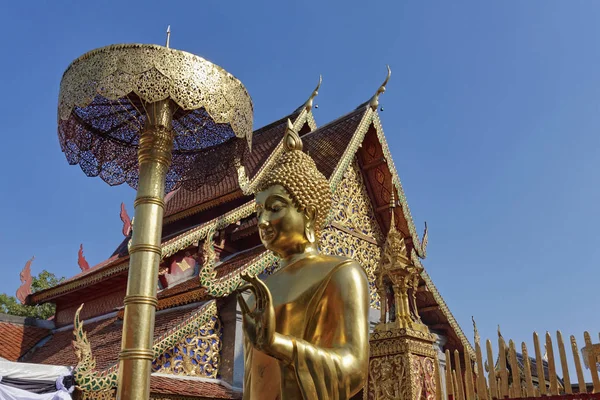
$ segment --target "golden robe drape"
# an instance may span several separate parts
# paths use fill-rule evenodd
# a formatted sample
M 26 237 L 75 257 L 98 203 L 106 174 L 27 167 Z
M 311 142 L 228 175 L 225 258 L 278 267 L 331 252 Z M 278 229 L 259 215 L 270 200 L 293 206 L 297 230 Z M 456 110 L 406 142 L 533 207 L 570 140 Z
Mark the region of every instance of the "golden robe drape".
M 294 342 L 294 360 L 287 365 L 254 349 L 248 341 L 244 339 L 245 363 L 244 400 L 313 400 L 347 400 L 364 385 L 368 369 L 368 324 L 369 294 L 367 276 L 356 261 L 335 257 L 339 260 L 319 282 L 310 285 L 291 301 L 279 304 L 273 296 L 276 319 L 276 331 Z M 269 278 L 265 282 L 269 288 Z

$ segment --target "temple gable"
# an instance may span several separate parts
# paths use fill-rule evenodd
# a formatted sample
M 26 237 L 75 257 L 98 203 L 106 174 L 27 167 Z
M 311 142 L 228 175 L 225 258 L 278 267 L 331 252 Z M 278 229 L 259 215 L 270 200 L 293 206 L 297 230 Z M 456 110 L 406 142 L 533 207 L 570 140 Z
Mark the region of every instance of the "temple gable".
M 333 196 L 333 208 L 330 214 L 330 225 L 322 231 L 321 248 L 324 253 L 349 257 L 357 260 L 365 270 L 369 279 L 371 294 L 371 307 L 379 307 L 379 299 L 374 286 L 375 275 L 374 274 L 375 268 L 379 260 L 381 251 L 379 246 L 382 242 L 382 234 L 373 209 L 358 162 L 356 158 L 346 170 Z

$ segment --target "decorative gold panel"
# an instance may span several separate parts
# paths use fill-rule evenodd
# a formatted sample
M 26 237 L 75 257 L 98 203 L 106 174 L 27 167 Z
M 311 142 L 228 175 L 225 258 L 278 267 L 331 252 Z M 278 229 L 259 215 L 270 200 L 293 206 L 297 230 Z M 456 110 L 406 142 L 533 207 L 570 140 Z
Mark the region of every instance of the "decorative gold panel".
M 375 216 L 365 185 L 361 171 L 355 159 L 346 171 L 342 180 L 337 187 L 333 196 L 333 200 L 332 217 L 331 222 L 339 224 L 350 230 L 367 236 L 373 239 L 378 243 L 383 243 L 383 236 Z
M 370 359 L 369 376 L 369 383 L 366 397 L 369 399 L 383 400 L 410 399 L 410 384 L 406 381 L 409 377 L 409 355 L 395 355 L 391 356 L 374 358 Z
M 152 372 L 169 373 L 167 374 L 212 378 L 217 378 L 220 362 L 220 353 L 222 344 L 221 339 L 221 323 L 217 316 L 213 316 L 208 322 L 200 327 L 194 332 L 186 336 L 176 345 L 172 349 L 165 352 L 153 361 Z
M 372 332 L 370 340 L 370 357 L 368 383 L 363 395 L 364 400 L 384 400 L 393 399 L 416 400 L 435 400 L 440 398 L 439 387 L 439 372 L 437 356 L 433 346 L 434 338 L 431 334 L 407 329 L 391 329 L 389 330 Z
M 333 208 L 330 215 L 332 224 L 322 231 L 321 240 L 321 249 L 324 253 L 329 254 L 349 257 L 358 261 L 363 267 L 367 273 L 370 285 L 371 307 L 379 308 L 379 297 L 374 285 L 375 279 L 374 273 L 382 251 L 377 243 L 382 243 L 382 234 L 378 224 L 359 168 L 355 159 L 345 173 L 333 196 Z

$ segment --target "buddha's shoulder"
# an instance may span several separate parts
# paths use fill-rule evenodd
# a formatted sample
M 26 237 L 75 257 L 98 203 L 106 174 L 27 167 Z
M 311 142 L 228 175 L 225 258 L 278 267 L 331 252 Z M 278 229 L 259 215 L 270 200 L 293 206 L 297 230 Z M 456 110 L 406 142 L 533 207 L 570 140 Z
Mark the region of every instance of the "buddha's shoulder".
M 331 255 L 320 254 L 317 258 L 314 266 L 319 268 L 324 275 L 336 274 L 334 275 L 343 274 L 349 274 L 358 272 L 364 274 L 364 270 L 356 260 L 347 257 Z

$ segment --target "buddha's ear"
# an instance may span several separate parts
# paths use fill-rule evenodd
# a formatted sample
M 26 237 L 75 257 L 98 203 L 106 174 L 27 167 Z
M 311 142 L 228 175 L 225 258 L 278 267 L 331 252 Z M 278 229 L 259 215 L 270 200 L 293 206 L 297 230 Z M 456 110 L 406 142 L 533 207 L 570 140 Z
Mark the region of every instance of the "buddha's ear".
M 313 205 L 309 205 L 304 209 L 305 227 L 305 235 L 307 239 L 310 243 L 314 243 L 316 239 L 315 238 L 315 224 L 318 210 Z

